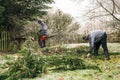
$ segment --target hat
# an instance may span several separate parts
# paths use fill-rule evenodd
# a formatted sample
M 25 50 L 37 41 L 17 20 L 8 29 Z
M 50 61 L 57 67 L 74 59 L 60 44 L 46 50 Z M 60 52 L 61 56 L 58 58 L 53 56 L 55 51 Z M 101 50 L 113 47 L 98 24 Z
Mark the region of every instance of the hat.
M 38 20 L 38 23 L 42 23 L 42 20 Z

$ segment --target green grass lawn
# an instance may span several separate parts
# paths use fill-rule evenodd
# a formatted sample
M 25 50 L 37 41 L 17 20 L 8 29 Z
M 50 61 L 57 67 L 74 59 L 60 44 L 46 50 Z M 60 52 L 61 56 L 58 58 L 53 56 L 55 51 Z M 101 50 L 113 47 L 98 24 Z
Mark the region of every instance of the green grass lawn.
M 37 77 L 33 79 L 23 79 L 26 80 L 120 80 L 120 44 L 118 43 L 108 43 L 108 46 L 110 54 L 111 60 L 107 61 L 106 59 L 105 61 L 105 57 L 103 53 L 102 49 L 100 49 L 100 56 L 96 57 L 92 57 L 91 59 L 88 59 L 82 56 L 76 55 L 79 57 L 83 60 L 85 61 L 86 65 L 87 65 L 89 66 L 85 69 L 81 69 L 69 70 L 49 70 L 44 74 L 40 77 Z M 2 64 L 6 62 L 6 61 L 13 60 L 13 55 L 1 55 L 0 58 L 0 71 L 1 71 L 0 73 L 6 69 L 2 69 Z M 96 65 L 99 69 L 94 68 Z M 82 52 L 79 53 L 83 55 L 86 55 L 87 53 L 86 54 L 82 54 Z M 84 50 L 87 51 L 87 49 Z M 85 53 L 84 51 L 83 53 Z M 16 55 L 15 53 L 14 55 Z M 72 56 L 74 56 L 73 54 Z M 94 65 L 93 67 L 92 65 L 93 65 Z

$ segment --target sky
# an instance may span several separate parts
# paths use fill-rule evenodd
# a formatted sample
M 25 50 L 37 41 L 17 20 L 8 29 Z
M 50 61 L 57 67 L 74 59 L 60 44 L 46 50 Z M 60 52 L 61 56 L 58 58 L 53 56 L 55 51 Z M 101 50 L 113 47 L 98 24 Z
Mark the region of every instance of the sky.
M 78 5 L 74 5 L 76 4 L 69 0 L 55 0 L 55 2 L 54 7 L 59 9 L 66 13 L 68 13 L 72 15 L 72 16 L 76 16 L 79 10 L 79 6 Z
M 104 24 L 100 24 L 100 20 L 98 19 L 91 20 L 87 18 L 90 16 L 95 15 L 100 15 L 102 11 L 101 12 L 101 8 L 97 9 L 94 10 L 95 7 L 96 5 L 95 0 L 53 0 L 56 2 L 53 4 L 53 8 L 56 9 L 52 11 L 54 11 L 59 9 L 65 13 L 67 13 L 71 15 L 72 17 L 73 15 L 73 18 L 79 22 L 81 26 L 80 25 L 79 32 L 82 32 L 85 27 L 89 27 L 90 26 L 91 28 L 91 25 L 94 29 L 94 27 L 101 28 L 99 27 L 104 27 Z M 85 14 L 90 12 L 87 11 L 92 10 L 96 11 L 95 12 L 95 14 L 89 14 L 89 16 Z M 120 0 L 115 0 L 118 5 L 120 4 Z
M 53 4 L 53 6 L 55 9 L 59 9 L 65 13 L 67 13 L 74 17 L 74 18 L 82 24 L 84 24 L 84 22 L 86 18 L 84 15 L 86 11 L 86 8 L 88 8 L 89 3 L 90 5 L 89 0 L 83 0 L 82 2 L 78 2 L 74 0 L 55 0 L 55 4 Z

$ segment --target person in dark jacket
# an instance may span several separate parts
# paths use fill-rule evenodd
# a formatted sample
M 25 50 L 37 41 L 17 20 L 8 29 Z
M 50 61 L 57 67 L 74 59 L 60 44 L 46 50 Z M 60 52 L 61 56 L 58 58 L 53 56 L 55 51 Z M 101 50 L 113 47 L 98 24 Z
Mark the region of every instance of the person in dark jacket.
M 109 60 L 110 59 L 107 46 L 107 36 L 106 32 L 105 32 L 101 30 L 93 30 L 95 31 L 91 31 L 87 36 L 83 37 L 84 40 L 88 40 L 90 45 L 88 52 L 88 53 L 87 57 L 90 57 L 93 50 L 94 48 L 94 55 L 97 56 L 98 56 L 98 51 L 101 44 L 104 51 L 106 58 L 106 60 Z
M 41 48 L 42 48 L 46 47 L 46 43 L 47 35 L 47 26 L 42 20 L 38 20 L 38 22 L 41 26 L 41 28 L 38 32 L 38 42 Z

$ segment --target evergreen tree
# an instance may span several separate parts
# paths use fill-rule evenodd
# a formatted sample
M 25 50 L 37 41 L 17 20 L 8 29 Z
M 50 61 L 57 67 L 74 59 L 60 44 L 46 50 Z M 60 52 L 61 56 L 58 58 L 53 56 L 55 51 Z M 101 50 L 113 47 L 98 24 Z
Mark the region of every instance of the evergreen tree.
M 46 14 L 45 8 L 46 9 L 51 8 L 46 4 L 50 4 L 54 1 L 52 0 L 0 0 L 0 29 L 5 29 L 9 31 L 9 30 L 13 30 L 13 29 L 17 28 L 17 30 L 21 30 L 23 25 L 26 21 L 35 19 L 36 16 L 42 16 Z

